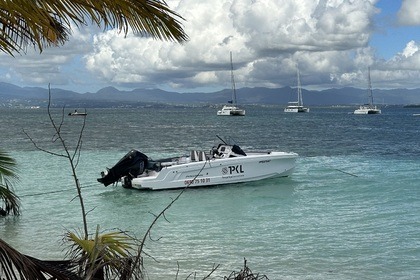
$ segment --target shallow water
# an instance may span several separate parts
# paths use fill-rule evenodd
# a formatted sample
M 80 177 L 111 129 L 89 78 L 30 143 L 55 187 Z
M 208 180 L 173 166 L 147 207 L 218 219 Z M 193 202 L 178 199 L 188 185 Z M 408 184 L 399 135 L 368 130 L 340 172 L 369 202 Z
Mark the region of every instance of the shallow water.
M 221 264 L 215 278 L 228 275 L 232 270 L 241 270 L 245 257 L 251 269 L 272 279 L 416 279 L 420 272 L 418 265 L 420 258 L 420 207 L 419 172 L 420 166 L 419 119 L 412 116 L 410 110 L 402 108 L 385 108 L 380 116 L 357 116 L 349 114 L 354 108 L 312 108 L 309 114 L 284 114 L 282 108 L 254 106 L 247 108 L 247 117 L 217 117 L 215 108 L 119 109 L 89 109 L 78 173 L 83 187 L 84 200 L 89 211 L 88 220 L 92 233 L 98 224 L 105 230 L 118 228 L 142 237 L 155 215 L 176 197 L 180 190 L 152 192 L 124 189 L 120 187 L 104 187 L 95 181 L 102 169 L 113 166 L 129 149 L 136 148 L 153 158 L 178 154 L 194 149 L 209 149 L 217 142 L 215 135 L 232 136 L 243 149 L 270 149 L 296 152 L 300 154 L 296 171 L 291 177 L 271 179 L 256 182 L 187 190 L 166 214 L 167 221 L 161 220 L 151 233 L 154 240 L 148 240 L 146 250 L 154 259 L 146 258 L 146 269 L 151 279 L 174 279 L 179 265 L 179 278 L 185 278 L 194 271 L 201 279 L 211 270 L 214 264 Z M 18 161 L 21 179 L 15 190 L 22 200 L 22 216 L 0 218 L 0 237 L 22 252 L 39 258 L 55 259 L 64 257 L 62 240 L 65 230 L 82 229 L 81 213 L 68 164 L 65 160 L 36 150 L 22 130 L 26 132 L 41 145 L 58 152 L 59 148 L 50 142 L 53 136 L 45 110 L 1 109 L 0 144 Z M 63 133 L 71 146 L 77 138 L 82 118 L 65 118 Z

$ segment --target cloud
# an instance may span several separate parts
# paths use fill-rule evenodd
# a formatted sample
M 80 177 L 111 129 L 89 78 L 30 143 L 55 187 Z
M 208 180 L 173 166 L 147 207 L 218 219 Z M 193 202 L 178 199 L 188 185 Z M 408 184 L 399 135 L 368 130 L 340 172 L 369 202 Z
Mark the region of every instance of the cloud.
M 420 0 L 402 0 L 402 4 L 400 9 L 397 14 L 399 23 L 402 25 L 412 25 L 410 26 L 420 25 Z
M 13 57 L 5 53 L 0 53 L 0 68 L 1 66 L 0 79 L 3 81 L 19 84 L 28 85 L 39 85 L 46 86 L 50 83 L 57 86 L 61 86 L 70 84 L 74 78 L 77 78 L 77 72 L 69 73 L 66 74 L 62 66 L 73 63 L 80 65 L 79 72 L 83 65 L 79 55 L 90 48 L 90 39 L 91 35 L 85 30 L 73 27 L 70 39 L 64 46 L 45 48 L 42 53 L 32 48 L 28 47 L 27 53 Z
M 336 75 L 332 74 L 331 78 L 336 84 L 344 86 L 353 86 L 356 84 L 363 87 L 366 82 L 366 78 L 367 66 L 371 66 L 371 73 L 372 85 L 376 88 L 418 88 L 419 86 L 418 82 L 420 79 L 420 43 L 413 41 L 408 42 L 403 50 L 387 61 L 383 60 L 375 60 L 373 49 L 367 48 L 359 51 L 352 61 L 359 66 L 359 68 L 346 72 L 341 73 Z
M 268 66 L 268 62 L 287 66 L 286 71 L 294 75 L 294 64 L 286 59 L 297 59 L 301 55 L 308 65 L 315 65 L 314 72 L 322 68 L 325 72 L 326 82 L 329 78 L 328 68 L 337 68 L 334 62 L 343 61 L 348 62 L 348 52 L 367 46 L 371 28 L 371 19 L 377 11 L 371 2 L 362 0 L 350 1 L 304 0 L 254 1 L 241 0 L 229 1 L 206 1 L 183 0 L 169 2 L 186 20 L 184 27 L 191 40 L 182 45 L 137 37 L 130 33 L 126 38 L 112 30 L 95 36 L 93 51 L 86 56 L 86 67 L 110 82 L 141 85 L 168 84 L 181 88 L 225 85 L 229 84 L 229 51 L 233 51 L 237 78 L 244 86 L 273 85 L 285 85 L 287 80 L 277 83 L 264 79 L 264 68 Z
M 184 29 L 191 39 L 183 44 L 155 40 L 138 36 L 130 32 L 125 36 L 115 30 L 100 30 L 95 27 L 74 28 L 74 33 L 67 44 L 59 48 L 48 48 L 41 54 L 31 50 L 26 55 L 13 58 L 0 53 L 0 80 L 10 82 L 44 86 L 49 83 L 64 88 L 73 86 L 73 90 L 86 89 L 92 91 L 111 85 L 121 88 L 162 88 L 168 90 L 186 91 L 211 90 L 230 87 L 230 69 L 229 52 L 233 51 L 233 62 L 237 87 L 276 87 L 296 85 L 296 62 L 299 66 L 303 88 L 325 88 L 343 86 L 366 86 L 366 68 L 372 65 L 372 77 L 381 86 L 396 85 L 407 86 L 401 78 L 405 72 L 408 78 L 420 72 L 419 53 L 419 42 L 410 37 L 403 49 L 399 46 L 394 56 L 386 61 L 376 56 L 375 51 L 369 44 L 374 30 L 376 16 L 380 11 L 375 6 L 376 0 L 276 0 L 220 0 L 216 1 L 170 0 L 168 6 L 185 18 Z M 405 11 L 417 10 L 419 1 L 405 0 L 399 13 L 400 17 L 410 18 Z M 416 83 L 412 79 L 407 84 Z
M 401 54 L 403 56 L 406 58 L 411 57 L 415 55 L 420 55 L 419 49 L 419 44 L 415 44 L 417 43 L 414 41 L 410 41 L 406 46 L 406 47 Z
M 418 72 L 417 78 L 420 78 L 420 73 L 419 69 L 420 61 L 420 42 L 410 41 L 402 51 L 395 56 L 391 60 L 387 62 L 386 68 L 390 69 L 414 71 Z

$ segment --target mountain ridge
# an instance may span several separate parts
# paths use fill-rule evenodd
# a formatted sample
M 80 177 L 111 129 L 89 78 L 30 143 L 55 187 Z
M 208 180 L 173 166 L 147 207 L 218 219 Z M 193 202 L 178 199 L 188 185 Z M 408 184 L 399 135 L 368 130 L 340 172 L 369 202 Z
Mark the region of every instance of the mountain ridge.
M 82 93 L 56 88 L 51 88 L 53 103 L 57 106 L 63 105 L 77 107 L 105 107 L 126 106 L 142 104 L 174 104 L 197 105 L 211 105 L 224 104 L 231 99 L 231 89 L 226 89 L 209 93 L 199 92 L 192 93 L 182 92 L 173 92 L 156 89 L 144 89 L 138 88 L 131 90 L 120 90 L 111 86 L 100 89 L 96 93 L 90 92 Z M 310 106 L 353 105 L 367 103 L 367 89 L 349 87 L 320 90 L 310 90 L 302 89 L 303 97 L 305 105 Z M 252 104 L 259 105 L 278 105 L 285 104 L 296 99 L 296 88 L 284 87 L 275 89 L 258 87 L 259 88 L 243 88 L 237 89 L 237 99 L 239 105 L 248 105 Z M 40 105 L 48 101 L 48 89 L 39 87 L 22 87 L 0 81 L 0 108 L 12 103 L 25 103 L 29 105 Z M 420 89 L 392 89 L 388 90 L 374 89 L 375 104 L 399 105 L 420 104 Z

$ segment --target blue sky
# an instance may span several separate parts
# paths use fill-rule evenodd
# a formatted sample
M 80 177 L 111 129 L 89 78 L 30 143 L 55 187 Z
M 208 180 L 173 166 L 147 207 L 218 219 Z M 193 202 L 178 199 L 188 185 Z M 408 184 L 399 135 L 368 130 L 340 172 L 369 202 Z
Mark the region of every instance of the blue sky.
M 401 51 L 405 47 L 406 43 L 413 39 L 419 41 L 420 39 L 420 25 L 414 26 L 401 26 L 398 22 L 397 14 L 401 7 L 402 1 L 386 0 L 380 0 L 376 5 L 381 11 L 374 19 L 375 31 L 372 36 L 369 44 L 377 50 L 377 55 L 385 59 L 391 59 L 396 53 Z
M 185 0 L 168 0 L 168 6 L 185 18 L 183 25 L 191 40 L 182 45 L 171 42 L 164 42 L 136 36 L 130 32 L 125 37 L 114 30 L 103 30 L 93 26 L 74 28 L 70 41 L 62 47 L 45 49 L 41 54 L 37 50 L 29 49 L 27 53 L 13 58 L 6 54 L 0 54 L 0 81 L 22 86 L 56 87 L 81 92 L 95 92 L 104 87 L 111 86 L 127 90 L 137 88 L 158 88 L 170 91 L 187 92 L 213 91 L 230 87 L 230 75 L 229 52 L 232 50 L 237 87 L 268 87 L 273 88 L 296 85 L 296 65 L 299 64 L 302 86 L 309 89 L 319 89 L 349 86 L 365 88 L 367 84 L 367 66 L 371 67 L 372 87 L 377 88 L 420 88 L 420 0 L 229 0 L 207 1 Z

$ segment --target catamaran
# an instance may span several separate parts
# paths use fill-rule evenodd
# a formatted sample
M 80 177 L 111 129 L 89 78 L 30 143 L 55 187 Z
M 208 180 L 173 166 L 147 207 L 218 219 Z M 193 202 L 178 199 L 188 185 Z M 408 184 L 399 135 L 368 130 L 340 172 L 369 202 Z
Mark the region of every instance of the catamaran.
M 217 115 L 220 116 L 245 116 L 245 110 L 238 107 L 237 106 L 236 95 L 236 91 L 234 78 L 233 71 L 232 52 L 230 52 L 231 73 L 232 94 L 232 99 L 228 101 L 228 105 L 224 105 L 222 109 L 217 111 Z
M 291 102 L 287 103 L 289 104 L 284 110 L 284 112 L 296 113 L 300 113 L 309 112 L 309 108 L 303 106 L 303 100 L 301 86 L 299 69 L 297 67 L 297 90 L 298 100 L 296 101 Z
M 364 115 L 367 114 L 381 114 L 381 109 L 377 108 L 377 106 L 375 105 L 373 105 L 373 98 L 371 82 L 370 73 L 370 66 L 368 69 L 368 95 L 369 103 L 367 104 L 362 105 L 357 109 L 354 112 L 354 114 Z

